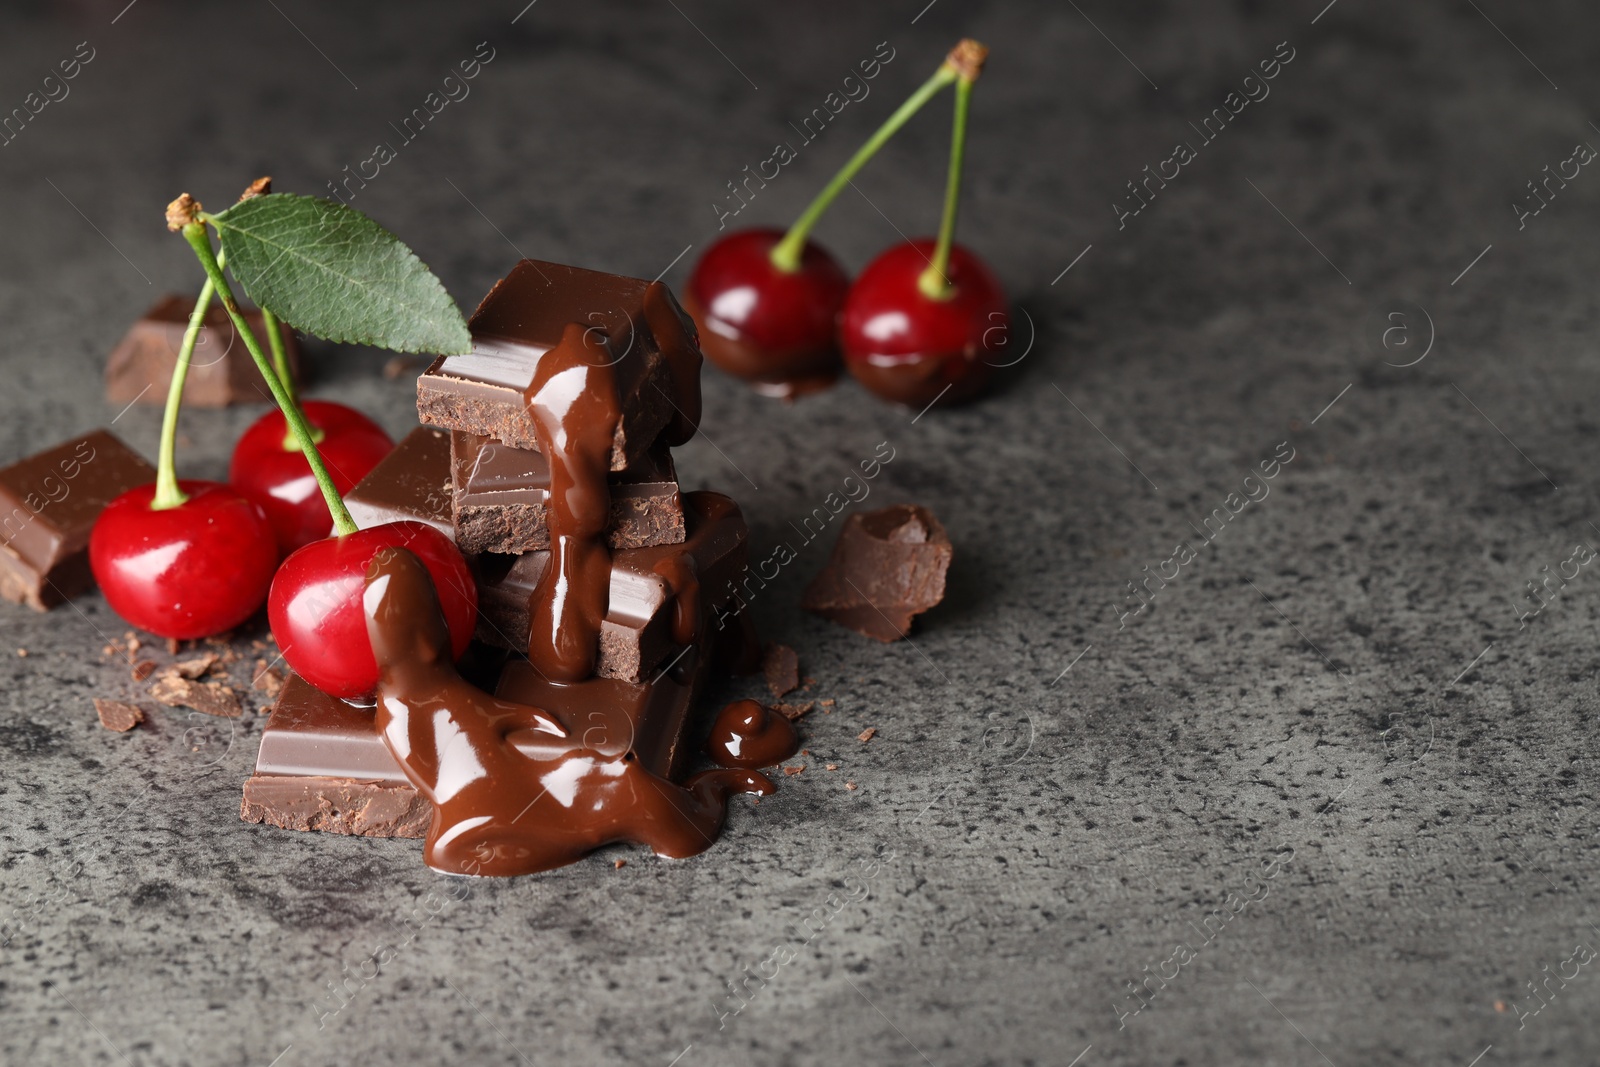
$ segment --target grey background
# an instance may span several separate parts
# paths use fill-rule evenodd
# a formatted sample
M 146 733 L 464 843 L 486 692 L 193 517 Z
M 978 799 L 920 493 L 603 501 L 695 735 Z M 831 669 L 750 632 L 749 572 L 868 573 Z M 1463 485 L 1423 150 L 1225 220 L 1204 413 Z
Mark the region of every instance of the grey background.
M 1152 1064 L 1592 1063 L 1600 1053 L 1594 919 L 1596 578 L 1589 567 L 1523 629 L 1526 584 L 1599 537 L 1593 470 L 1600 175 L 1585 169 L 1521 230 L 1511 204 L 1582 140 L 1598 144 L 1595 21 L 1588 4 L 1495 1 L 984 4 L 495 3 L 329 6 L 286 0 L 210 6 L 117 2 L 9 5 L 0 32 L 0 111 L 9 111 L 84 39 L 97 56 L 0 156 L 1 459 L 107 424 L 153 456 L 158 410 L 110 410 L 97 386 L 104 354 L 158 293 L 199 283 L 190 252 L 160 227 L 162 205 L 182 189 L 221 205 L 260 172 L 309 194 L 356 162 L 483 40 L 496 58 L 353 202 L 407 238 L 467 308 L 523 253 L 681 283 L 717 230 L 714 202 L 884 40 L 897 52 L 876 82 L 731 223 L 782 224 L 961 34 L 995 49 L 976 97 L 962 239 L 993 263 L 1038 336 L 996 394 L 971 408 L 913 418 L 849 385 L 785 409 L 707 370 L 705 433 L 680 451 L 684 483 L 732 492 L 768 549 L 884 440 L 897 450 L 867 502 L 930 505 L 958 544 L 949 597 L 909 642 L 885 648 L 795 610 L 827 544 L 810 545 L 754 606 L 765 635 L 794 645 L 833 713 L 807 718 L 807 769 L 758 806 L 738 799 L 721 842 L 685 863 L 622 848 L 541 877 L 473 884 L 458 902 L 411 843 L 292 834 L 242 824 L 235 812 L 263 717 L 219 724 L 164 710 L 126 737 L 97 726 L 90 697 L 130 691 L 125 667 L 98 654 L 124 628 L 96 595 L 45 616 L 0 609 L 0 1059 L 9 1064 L 637 1063 Z M 899 237 L 935 227 L 949 111 L 941 102 L 906 130 L 827 217 L 818 234 L 853 270 Z M 1214 143 L 1120 231 L 1110 205 L 1285 40 L 1296 57 Z M 1115 604 L 1284 440 L 1296 458 L 1143 613 L 1119 623 Z M 314 391 L 370 410 L 398 435 L 415 422 L 410 381 L 382 378 L 383 354 L 317 347 Z M 252 410 L 186 413 L 182 471 L 215 478 Z M 1137 1016 L 1126 985 L 1165 968 L 1180 941 L 1195 955 Z M 736 1016 L 726 984 L 794 955 Z M 1240 909 L 1207 944 L 1196 930 L 1231 898 Z

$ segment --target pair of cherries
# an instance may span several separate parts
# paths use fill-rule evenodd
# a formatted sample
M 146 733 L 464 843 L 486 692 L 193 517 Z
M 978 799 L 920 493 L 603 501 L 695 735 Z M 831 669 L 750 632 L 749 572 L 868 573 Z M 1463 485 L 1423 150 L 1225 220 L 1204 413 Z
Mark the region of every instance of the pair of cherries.
M 806 241 L 796 270 L 784 270 L 771 256 L 785 232 L 775 229 L 751 229 L 733 233 L 715 243 L 699 261 L 689 281 L 686 302 L 699 323 L 703 352 L 718 366 L 769 393 L 787 397 L 826 386 L 837 374 L 841 351 L 845 366 L 867 389 L 884 399 L 919 408 L 934 402 L 960 403 L 983 391 L 1006 343 L 1010 320 L 1006 297 L 995 275 L 981 259 L 958 244 L 952 247 L 945 273 L 949 286 L 939 298 L 927 295 L 919 284 L 935 253 L 935 239 L 916 239 L 894 245 L 871 262 L 853 284 L 836 259 L 815 241 Z
M 282 412 L 273 410 L 251 425 L 235 445 L 227 484 L 189 479 L 177 483 L 188 499 L 174 507 L 154 509 L 155 484 L 135 488 L 114 500 L 97 520 L 90 539 L 91 566 L 110 606 L 129 622 L 161 636 L 188 640 L 225 632 L 246 621 L 267 601 L 272 631 L 291 666 L 315 685 L 337 697 L 356 698 L 371 692 L 377 676 L 361 606 L 366 567 L 379 548 L 400 545 L 419 555 L 432 574 L 448 619 L 456 656 L 464 653 L 476 619 L 476 590 L 463 558 L 450 540 L 427 524 L 402 521 L 331 538 L 333 519 L 303 453 L 294 444 Z M 395 447 L 389 436 L 365 414 L 334 402 L 309 400 L 301 408 L 320 437 L 318 449 L 340 494 L 346 493 Z

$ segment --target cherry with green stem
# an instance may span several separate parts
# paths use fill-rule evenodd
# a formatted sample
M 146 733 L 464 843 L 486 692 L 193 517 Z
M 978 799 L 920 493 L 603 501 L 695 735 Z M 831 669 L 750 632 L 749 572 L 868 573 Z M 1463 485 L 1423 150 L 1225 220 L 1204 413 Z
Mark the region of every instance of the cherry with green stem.
M 882 398 L 918 408 L 964 402 L 983 392 L 1009 338 L 1010 317 L 1007 299 L 995 275 L 976 255 L 954 243 L 972 89 L 987 57 L 987 49 L 974 41 L 964 41 L 949 57 L 957 76 L 950 160 L 940 228 L 936 239 L 915 239 L 891 247 L 869 264 L 848 291 L 839 320 L 839 340 L 848 369 L 865 387 Z
M 837 320 L 850 283 L 839 262 L 809 237 L 813 227 L 860 170 L 905 123 L 939 92 L 962 79 L 960 60 L 977 42 L 962 41 L 929 78 L 869 138 L 822 189 L 786 233 L 767 228 L 738 231 L 715 242 L 698 261 L 685 291 L 685 306 L 700 327 L 702 351 L 720 368 L 750 383 L 758 392 L 786 399 L 828 387 L 837 376 L 840 365 L 836 337 Z
M 236 222 L 207 214 L 187 195 L 169 207 L 169 227 L 180 231 L 195 253 L 263 377 L 322 494 L 335 535 L 299 547 L 282 562 L 268 594 L 268 618 L 286 663 L 307 681 L 333 696 L 348 699 L 364 698 L 377 684 L 377 670 L 362 608 L 366 569 L 376 551 L 399 544 L 422 559 L 435 584 L 448 625 L 454 657 L 465 653 L 478 616 L 476 586 L 463 558 L 450 540 L 429 525 L 402 521 L 359 531 L 321 455 L 310 425 L 254 335 L 246 327 L 229 283 L 212 248 L 207 223 L 222 231 Z M 334 212 L 334 224 L 360 227 L 369 237 L 377 230 L 377 248 L 369 244 L 364 261 L 351 260 L 352 269 L 387 262 L 403 245 L 345 206 L 286 197 L 276 202 L 286 215 Z M 444 330 L 448 345 L 470 346 L 464 324 L 440 287 L 438 294 L 456 321 Z M 268 288 L 283 279 L 257 273 L 255 282 Z M 404 291 L 393 294 L 396 308 L 408 305 Z M 418 264 L 407 263 L 414 276 L 426 271 Z M 253 292 L 264 310 L 269 302 Z M 336 296 L 326 303 L 338 307 Z
M 266 599 L 277 561 L 277 542 L 261 508 L 223 483 L 177 479 L 175 471 L 176 432 L 183 393 L 196 344 L 215 290 L 208 279 L 196 301 L 178 353 L 163 418 L 156 482 L 126 492 L 108 504 L 92 528 L 89 548 L 90 566 L 110 606 L 132 624 L 164 637 L 189 640 L 232 629 L 255 613 Z

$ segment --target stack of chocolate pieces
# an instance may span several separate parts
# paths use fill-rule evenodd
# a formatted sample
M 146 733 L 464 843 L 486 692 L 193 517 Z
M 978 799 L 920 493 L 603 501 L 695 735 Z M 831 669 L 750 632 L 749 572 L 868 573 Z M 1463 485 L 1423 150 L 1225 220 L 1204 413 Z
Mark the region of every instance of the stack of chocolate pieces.
M 418 379 L 419 426 L 345 498 L 349 511 L 362 528 L 400 520 L 424 521 L 453 538 L 477 577 L 480 610 L 474 646 L 458 670 L 482 690 L 554 714 L 589 760 L 635 763 L 668 783 L 682 778 L 698 724 L 695 705 L 714 664 L 748 666 L 752 635 L 735 594 L 746 568 L 748 528 L 736 503 L 719 493 L 680 491 L 670 449 L 695 433 L 700 411 L 699 352 L 693 326 L 665 285 L 526 259 L 491 290 L 470 320 L 474 349 L 467 355 L 438 357 Z M 380 836 L 425 837 L 433 811 L 378 730 L 373 710 L 343 703 L 292 677 L 265 728 L 255 775 L 244 784 L 243 818 L 287 828 Z M 600 611 L 588 629 L 575 624 L 541 587 L 551 568 L 575 568 L 602 545 L 610 573 L 591 573 Z M 583 500 L 599 501 L 604 528 L 586 540 L 572 530 Z M 581 633 L 576 661 L 551 658 L 552 623 L 559 634 Z M 611 432 L 586 454 L 573 441 L 598 420 Z M 548 760 L 551 741 L 525 733 L 505 742 L 522 752 L 538 745 Z M 584 415 L 603 393 L 607 413 Z M 592 843 L 635 837 L 615 832 Z M 581 348 L 588 362 L 567 366 Z M 556 406 L 562 433 L 551 437 Z

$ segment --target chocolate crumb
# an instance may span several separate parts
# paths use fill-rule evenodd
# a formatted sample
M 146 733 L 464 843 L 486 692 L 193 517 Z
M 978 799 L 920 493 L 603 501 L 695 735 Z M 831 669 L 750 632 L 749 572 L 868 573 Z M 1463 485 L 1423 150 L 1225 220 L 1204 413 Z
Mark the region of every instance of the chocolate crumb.
M 276 699 L 280 692 L 285 681 L 283 674 L 275 668 L 267 668 L 259 671 L 252 682 L 253 688 L 262 692 L 272 699 Z
M 615 869 L 619 870 L 626 866 L 627 860 L 619 858 L 615 860 L 613 865 Z
M 805 769 L 804 765 L 798 766 L 787 766 L 783 767 L 783 773 L 787 776 L 793 776 L 802 773 Z
M 814 706 L 814 702 L 808 702 L 802 705 L 794 705 L 783 703 L 772 705 L 772 709 L 780 713 L 791 722 L 797 721 L 812 710 Z
M 151 660 L 142 660 L 135 664 L 131 669 L 131 676 L 134 681 L 143 681 L 149 677 L 154 673 L 158 666 L 156 662 Z
M 144 712 L 137 706 L 129 703 L 95 697 L 93 702 L 101 724 L 106 729 L 119 733 L 126 732 L 144 720 Z
M 762 654 L 761 669 L 767 684 L 774 697 L 781 697 L 798 687 L 799 683 L 797 654 L 791 647 L 778 643 L 772 643 L 765 646 Z
M 169 670 L 184 678 L 193 680 L 202 677 L 213 669 L 220 661 L 221 657 L 215 653 L 207 652 L 200 656 L 174 663 Z
M 858 740 L 864 743 L 870 741 L 876 734 L 876 728 L 867 728 L 858 735 Z
M 844 787 L 848 790 L 853 791 L 857 789 L 857 785 L 853 782 L 846 782 Z
M 164 705 L 175 707 L 188 707 L 203 713 L 220 717 L 237 718 L 243 713 L 238 695 L 231 687 L 218 683 L 204 683 L 181 677 L 170 668 L 160 675 L 150 689 L 150 696 Z

